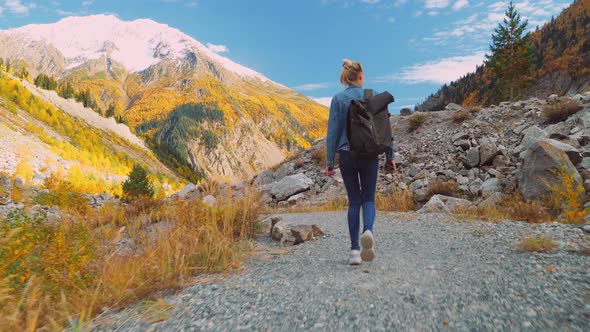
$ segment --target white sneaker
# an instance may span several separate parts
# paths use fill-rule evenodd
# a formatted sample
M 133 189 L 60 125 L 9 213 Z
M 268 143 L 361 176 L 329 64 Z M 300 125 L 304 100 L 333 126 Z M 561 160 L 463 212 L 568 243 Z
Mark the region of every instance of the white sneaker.
M 373 260 L 375 257 L 375 252 L 373 247 L 374 245 L 373 235 L 371 231 L 367 230 L 362 234 L 360 239 L 361 245 L 361 250 L 360 255 L 363 261 L 369 262 Z
M 349 264 L 352 265 L 359 265 L 362 263 L 360 251 L 358 250 L 351 250 L 349 261 Z

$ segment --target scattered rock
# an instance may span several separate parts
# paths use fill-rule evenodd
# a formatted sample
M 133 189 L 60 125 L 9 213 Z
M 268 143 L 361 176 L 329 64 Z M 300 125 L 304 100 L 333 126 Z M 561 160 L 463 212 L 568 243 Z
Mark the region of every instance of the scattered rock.
M 481 189 L 482 197 L 487 197 L 491 195 L 500 191 L 501 190 L 501 186 L 500 181 L 498 178 L 491 178 L 487 180 L 482 184 Z
M 470 149 L 469 149 L 466 155 L 461 157 L 460 158 L 460 159 L 467 168 L 473 168 L 479 165 L 480 161 L 480 157 L 479 148 L 475 147 Z
M 315 225 L 312 225 L 313 235 L 315 237 L 319 237 L 324 236 L 326 235 L 324 231 L 317 225 L 313 224 Z
M 276 241 L 281 241 L 285 235 L 285 234 L 288 230 L 288 225 L 282 220 L 278 222 L 272 227 L 271 235 L 272 239 Z
M 294 205 L 298 204 L 305 199 L 305 194 L 301 193 L 290 197 L 287 201 L 289 204 L 290 205 Z
M 483 183 L 481 179 L 478 178 L 471 183 L 470 182 L 469 189 L 470 193 L 474 196 L 480 196 L 482 192 L 482 189 Z
M 417 212 L 422 213 L 433 213 L 440 212 L 451 213 L 458 210 L 464 211 L 473 208 L 473 204 L 469 201 L 464 199 L 457 198 L 441 195 L 435 195 Z
M 304 174 L 300 173 L 295 175 L 287 176 L 273 184 L 270 193 L 274 196 L 277 201 L 282 201 L 296 194 L 309 190 L 314 183 L 311 179 Z
M 493 207 L 497 206 L 500 202 L 502 202 L 504 195 L 498 192 L 495 192 L 490 195 L 484 200 L 478 204 L 478 207 L 483 207 L 481 208 L 489 207 Z
M 291 228 L 291 233 L 295 238 L 295 240 L 294 244 L 297 245 L 307 241 L 309 241 L 313 239 L 313 230 L 312 226 L 306 225 L 296 225 Z
M 215 206 L 217 201 L 215 197 L 211 195 L 206 195 L 202 200 L 203 204 L 209 207 L 213 207 Z
M 494 159 L 498 153 L 498 149 L 495 143 L 491 140 L 487 138 L 482 138 L 480 141 L 480 146 L 479 150 L 480 154 L 480 163 L 482 166 L 491 164 Z

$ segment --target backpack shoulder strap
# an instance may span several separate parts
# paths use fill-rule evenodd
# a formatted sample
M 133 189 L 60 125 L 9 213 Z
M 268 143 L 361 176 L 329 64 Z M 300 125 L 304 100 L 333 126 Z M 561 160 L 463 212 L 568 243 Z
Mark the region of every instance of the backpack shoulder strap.
M 363 98 L 365 99 L 369 98 L 373 96 L 374 92 L 372 89 L 366 89 L 364 90 L 364 94 Z

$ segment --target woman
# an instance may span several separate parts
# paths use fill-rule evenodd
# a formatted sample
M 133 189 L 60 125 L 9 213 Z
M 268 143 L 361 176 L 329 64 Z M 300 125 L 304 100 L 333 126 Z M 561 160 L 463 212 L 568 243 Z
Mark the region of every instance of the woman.
M 339 152 L 339 164 L 349 200 L 348 217 L 348 223 L 351 242 L 351 250 L 349 262 L 352 265 L 359 265 L 363 261 L 372 261 L 375 256 L 373 233 L 373 225 L 376 213 L 375 202 L 375 196 L 378 171 L 378 159 L 362 160 L 356 160 L 352 159 L 349 151 L 346 133 L 346 122 L 349 106 L 352 100 L 363 100 L 363 91 L 364 75 L 361 64 L 356 61 L 344 60 L 340 81 L 348 87 L 342 92 L 334 96 L 331 103 L 328 126 L 327 143 L 327 175 L 331 177 L 334 175 L 334 163 L 335 153 Z M 395 168 L 393 160 L 393 147 L 387 154 L 387 164 Z M 360 220 L 361 207 L 363 214 L 363 232 L 359 242 Z

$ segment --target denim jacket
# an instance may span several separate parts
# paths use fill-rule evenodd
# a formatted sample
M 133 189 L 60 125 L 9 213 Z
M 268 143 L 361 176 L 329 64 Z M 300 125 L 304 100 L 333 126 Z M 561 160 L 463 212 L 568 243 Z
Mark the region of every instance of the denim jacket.
M 348 144 L 346 133 L 346 124 L 348 112 L 351 101 L 356 99 L 359 100 L 363 98 L 363 89 L 359 86 L 350 86 L 343 91 L 334 96 L 331 102 L 328 124 L 328 131 L 326 140 L 327 152 L 327 167 L 334 167 L 334 160 L 336 151 L 341 147 Z
M 364 91 L 362 87 L 353 85 L 348 87 L 344 91 L 339 93 L 334 96 L 331 102 L 328 124 L 328 129 L 326 143 L 327 167 L 333 168 L 335 155 L 338 150 L 348 144 L 346 133 L 346 124 L 349 107 L 352 100 L 361 100 L 363 97 Z M 393 141 L 391 148 L 386 154 L 387 160 L 393 160 Z M 375 90 L 373 94 L 379 94 Z

